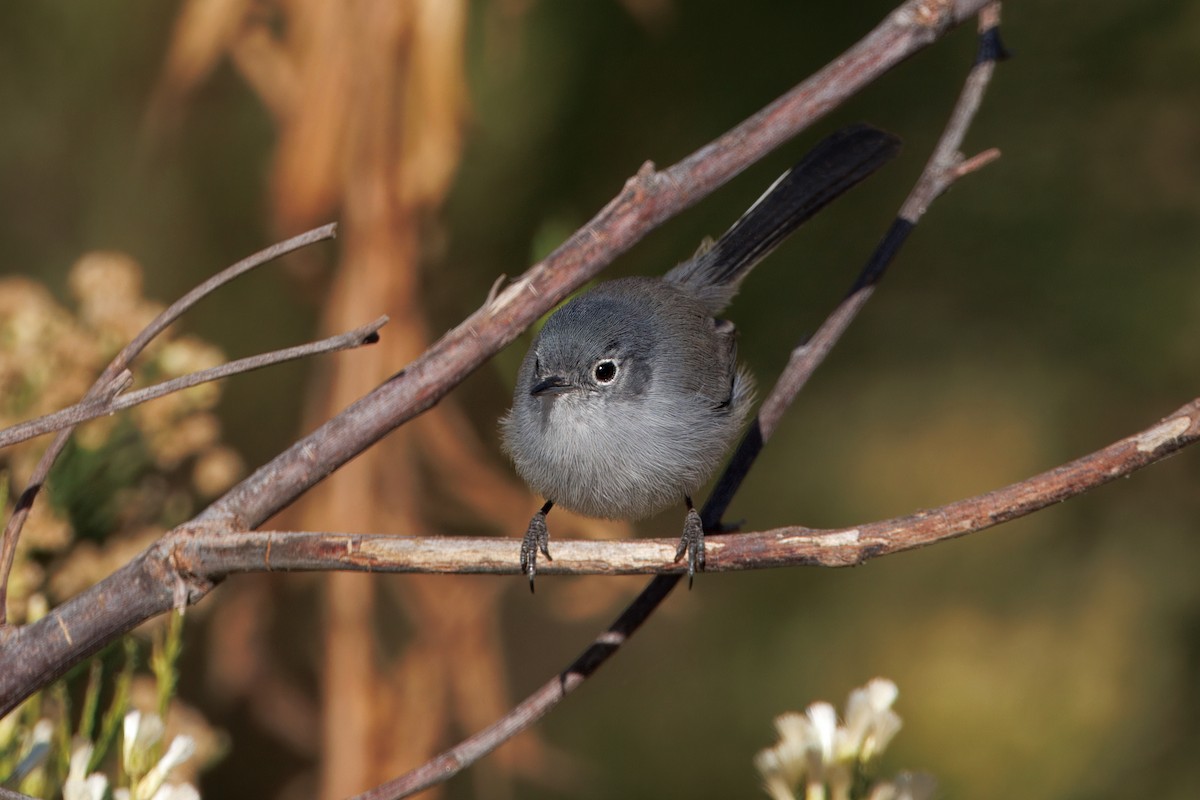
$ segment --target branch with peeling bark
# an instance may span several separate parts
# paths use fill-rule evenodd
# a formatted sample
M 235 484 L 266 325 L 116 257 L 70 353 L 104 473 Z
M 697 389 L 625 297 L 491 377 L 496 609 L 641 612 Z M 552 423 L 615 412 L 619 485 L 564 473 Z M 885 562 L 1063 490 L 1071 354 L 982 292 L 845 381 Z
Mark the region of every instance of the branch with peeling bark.
M 713 537 L 708 545 L 705 573 L 799 566 L 855 566 L 877 557 L 907 551 L 999 525 L 1072 498 L 1162 460 L 1200 439 L 1200 401 L 1199 397 L 1156 424 L 1090 454 L 1033 477 L 987 493 L 907 516 L 839 529 L 813 529 L 796 526 Z M 228 531 L 179 530 L 165 540 L 175 569 L 213 580 L 244 572 L 340 570 L 393 573 L 520 575 L 516 541 L 491 537 L 406 537 L 397 535 L 283 531 L 252 531 L 229 537 Z M 616 541 L 556 540 L 554 558 L 538 570 L 545 575 L 676 574 L 687 570 L 674 559 L 678 539 L 642 539 Z

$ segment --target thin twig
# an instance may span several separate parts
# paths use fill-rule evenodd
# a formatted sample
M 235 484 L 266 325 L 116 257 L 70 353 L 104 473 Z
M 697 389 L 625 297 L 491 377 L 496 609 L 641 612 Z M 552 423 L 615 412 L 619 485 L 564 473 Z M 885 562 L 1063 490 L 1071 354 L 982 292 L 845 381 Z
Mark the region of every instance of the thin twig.
M 185 375 L 109 399 L 101 398 L 75 405 L 59 411 L 0 430 L 0 448 L 9 446 L 48 433 L 133 407 L 194 386 L 294 360 L 371 344 L 378 342 L 378 331 L 389 321 L 386 315 L 370 323 L 345 333 L 302 345 L 282 349 L 240 359 Z
M 336 224 L 328 224 L 293 237 L 264 249 L 234 264 L 194 288 L 158 315 L 110 362 L 83 398 L 83 403 L 98 400 L 103 403 L 109 401 L 129 384 L 128 365 L 158 335 L 199 301 L 225 284 L 251 270 L 281 256 L 314 243 L 336 237 Z M 7 627 L 7 589 L 19 537 L 33 504 L 53 465 L 65 446 L 73 428 L 68 428 L 59 432 L 37 463 L 26 488 L 19 497 L 5 529 L 0 547 L 0 633 Z
M 959 176 L 943 164 L 947 152 L 956 153 L 993 71 L 994 59 L 983 55 L 991 52 L 998 15 L 980 19 L 980 56 L 969 74 L 945 132 L 901 213 L 903 235 L 894 224 L 856 281 L 854 289 L 822 325 L 807 346 L 797 349 L 700 513 L 706 531 L 719 531 L 722 516 L 766 441 L 772 436 L 783 414 L 870 295 L 905 238 L 929 204 Z M 603 633 L 569 666 L 493 724 L 408 773 L 357 796 L 354 800 L 397 800 L 447 780 L 541 718 L 612 656 L 656 609 L 681 579 L 682 567 L 673 567 L 675 574 L 659 574 Z M 919 210 L 906 217 L 905 211 L 916 196 Z
M 987 0 L 908 0 L 838 59 L 736 127 L 660 174 L 649 164 L 628 182 L 620 194 L 557 250 L 448 333 L 402 371 L 257 470 L 180 531 L 253 529 L 396 427 L 422 413 L 563 298 L 664 221 L 686 209 L 903 60 L 932 43 L 985 6 Z M 40 620 L 19 628 L 0 626 L 0 714 L 123 632 L 181 603 L 196 603 L 214 587 L 210 579 L 173 568 L 173 552 L 156 544 L 98 583 L 55 608 Z
M 999 2 L 982 9 L 979 16 L 979 49 L 975 64 L 969 73 L 947 124 L 918 180 L 903 203 L 898 216 L 845 300 L 828 318 L 808 342 L 793 351 L 784 377 L 799 381 L 777 400 L 768 397 L 760 411 L 760 419 L 769 422 L 772 430 L 785 410 L 866 303 L 898 250 L 933 201 L 939 197 L 957 180 L 981 168 L 1000 156 L 999 150 L 991 148 L 965 162 L 960 151 L 967 131 L 979 108 L 994 71 L 997 59 L 1003 57 L 1003 48 L 999 44 Z

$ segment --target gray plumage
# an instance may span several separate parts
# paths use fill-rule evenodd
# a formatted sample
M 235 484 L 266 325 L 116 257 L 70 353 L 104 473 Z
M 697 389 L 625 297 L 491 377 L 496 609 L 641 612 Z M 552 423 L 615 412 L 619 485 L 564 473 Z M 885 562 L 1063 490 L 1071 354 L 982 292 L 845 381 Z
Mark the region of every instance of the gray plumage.
M 626 278 L 605 283 L 565 305 L 547 321 L 521 365 L 512 409 L 502 422 L 505 445 L 523 479 L 537 492 L 565 508 L 596 518 L 638 519 L 677 502 L 696 491 L 711 475 L 741 427 L 752 403 L 752 381 L 737 365 L 734 326 L 716 321 L 704 306 L 679 287 L 656 278 Z M 551 375 L 565 380 L 563 391 L 533 395 L 531 389 Z M 597 367 L 607 361 L 616 366 L 613 378 L 606 383 L 596 379 Z
M 547 320 L 525 357 L 517 377 L 513 405 L 501 423 L 504 445 L 522 478 L 549 502 L 531 522 L 522 547 L 522 563 L 532 583 L 538 549 L 548 556 L 545 515 L 554 503 L 594 518 L 637 519 L 684 500 L 690 509 L 679 554 L 689 553 L 689 572 L 703 565 L 703 532 L 690 498 L 711 476 L 742 427 L 752 404 L 752 379 L 737 365 L 734 325 L 717 318 L 750 270 L 804 221 L 895 155 L 900 144 L 894 136 L 866 126 L 851 126 L 828 137 L 784 175 L 715 243 L 659 278 L 625 278 L 604 283 L 564 305 Z

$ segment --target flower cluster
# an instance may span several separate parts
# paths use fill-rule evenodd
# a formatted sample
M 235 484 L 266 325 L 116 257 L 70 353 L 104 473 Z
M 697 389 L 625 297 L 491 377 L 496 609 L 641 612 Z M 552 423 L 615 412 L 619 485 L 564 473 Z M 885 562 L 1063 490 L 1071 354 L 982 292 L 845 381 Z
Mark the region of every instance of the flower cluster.
M 859 795 L 873 800 L 920 800 L 933 794 L 931 782 L 923 776 L 902 776 L 893 782 L 883 782 L 860 792 L 854 791 L 864 785 L 865 768 L 883 752 L 901 727 L 901 719 L 891 708 L 899 694 L 896 685 L 889 680 L 878 678 L 851 692 L 841 724 L 833 706 L 824 702 L 813 703 L 804 713 L 788 712 L 776 718 L 775 723 L 780 739 L 774 746 L 757 753 L 755 764 L 763 778 L 765 791 L 775 800 L 796 800 L 801 786 L 805 800 L 846 800 Z
M 170 773 L 196 753 L 196 742 L 191 736 L 180 734 L 172 739 L 164 754 L 159 755 L 165 727 L 159 715 L 131 711 L 124 718 L 121 760 L 117 782 L 125 785 L 111 790 L 108 775 L 93 769 L 95 746 L 91 741 L 81 741 L 71 752 L 66 776 L 60 792 L 63 800 L 174 800 L 201 800 L 198 790 L 189 783 L 166 783 Z M 22 781 L 45 771 L 50 753 L 54 724 L 45 718 L 31 729 L 22 747 L 22 757 L 5 781 L 42 796 L 47 787 L 45 780 L 35 780 L 32 786 Z M 15 724 L 15 717 L 8 717 L 0 725 Z
M 135 709 L 124 717 L 122 755 L 122 769 L 129 786 L 115 789 L 111 795 L 113 800 L 200 800 L 199 791 L 188 783 L 167 784 L 166 780 L 171 771 L 192 757 L 196 748 L 195 740 L 184 734 L 173 738 L 164 755 L 157 756 L 165 729 L 162 719 L 157 714 L 143 714 Z M 104 800 L 109 790 L 108 777 L 99 772 L 86 773 L 93 756 L 93 745 L 86 743 L 76 748 L 71 755 L 68 773 L 62 792 L 63 800 Z

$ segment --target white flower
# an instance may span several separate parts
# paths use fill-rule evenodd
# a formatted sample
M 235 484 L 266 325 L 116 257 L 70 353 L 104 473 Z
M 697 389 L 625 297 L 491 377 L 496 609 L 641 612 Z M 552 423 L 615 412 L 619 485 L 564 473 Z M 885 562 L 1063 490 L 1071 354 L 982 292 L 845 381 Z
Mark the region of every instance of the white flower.
M 133 793 L 136 800 L 150 800 L 158 797 L 158 794 L 171 770 L 188 760 L 196 751 L 196 743 L 192 736 L 180 735 L 173 739 L 166 753 L 154 766 L 137 784 Z
M 161 718 L 156 714 L 143 714 L 136 709 L 126 714 L 123 727 L 124 736 L 122 746 L 123 765 L 126 773 L 135 779 L 139 778 L 151 768 L 153 749 L 162 738 L 165 726 Z
M 114 800 L 198 800 L 198 792 L 188 784 L 166 786 L 165 782 L 171 771 L 193 756 L 196 749 L 196 743 L 193 737 L 185 735 L 176 736 L 171 742 L 165 754 L 153 765 L 151 761 L 155 746 L 162 740 L 165 727 L 161 718 L 156 714 L 143 714 L 136 710 L 128 713 L 124 720 L 123 758 L 125 771 L 133 781 L 133 790 L 118 789 L 112 794 Z
M 88 742 L 77 747 L 70 756 L 68 774 L 62 789 L 63 800 L 103 800 L 108 788 L 107 777 L 99 773 L 85 775 L 94 750 L 92 743 Z
M 76 748 L 70 756 L 68 774 L 68 780 L 72 779 L 83 781 L 86 775 L 87 767 L 92 757 L 94 750 L 94 746 L 89 742 L 85 742 Z
M 761 751 L 755 756 L 754 763 L 763 779 L 763 788 L 773 800 L 796 800 L 793 787 L 798 784 L 802 774 L 793 776 L 789 764 L 785 764 L 781 758 L 777 748 L 769 748 Z
M 80 781 L 67 780 L 63 786 L 63 800 L 104 800 L 108 789 L 108 780 L 102 773 L 93 773 L 85 779 Z
M 874 679 L 866 686 L 852 691 L 847 703 L 845 725 L 839 725 L 836 711 L 830 703 L 819 702 L 811 704 L 804 714 L 789 712 L 776 718 L 775 723 L 780 738 L 776 745 L 760 752 L 755 759 L 755 764 L 763 778 L 765 791 L 775 800 L 795 800 L 797 787 L 804 785 L 806 800 L 815 800 L 826 797 L 826 787 L 834 800 L 849 798 L 857 768 L 883 751 L 901 727 L 901 720 L 891 707 L 899 695 L 895 683 L 885 679 Z M 897 799 L 910 796 L 901 794 Z
M 810 752 L 815 751 L 821 764 L 828 765 L 832 760 L 836 751 L 834 747 L 838 737 L 838 724 L 836 711 L 830 703 L 818 702 L 810 705 L 806 711 L 806 715 L 811 725 L 813 738 L 815 747 L 810 747 Z
M 781 715 L 774 720 L 780 738 L 776 745 L 759 753 L 754 761 L 764 779 L 764 788 L 774 800 L 795 800 L 794 789 L 807 779 L 809 798 L 823 782 L 832 758 L 838 730 L 836 712 L 829 703 L 814 703 L 802 714 L 790 712 Z
M 867 686 L 851 692 L 846 708 L 846 722 L 840 756 L 865 762 L 876 756 L 884 750 L 901 727 L 901 719 L 891 708 L 898 696 L 898 688 L 891 680 L 876 678 L 869 682 Z

